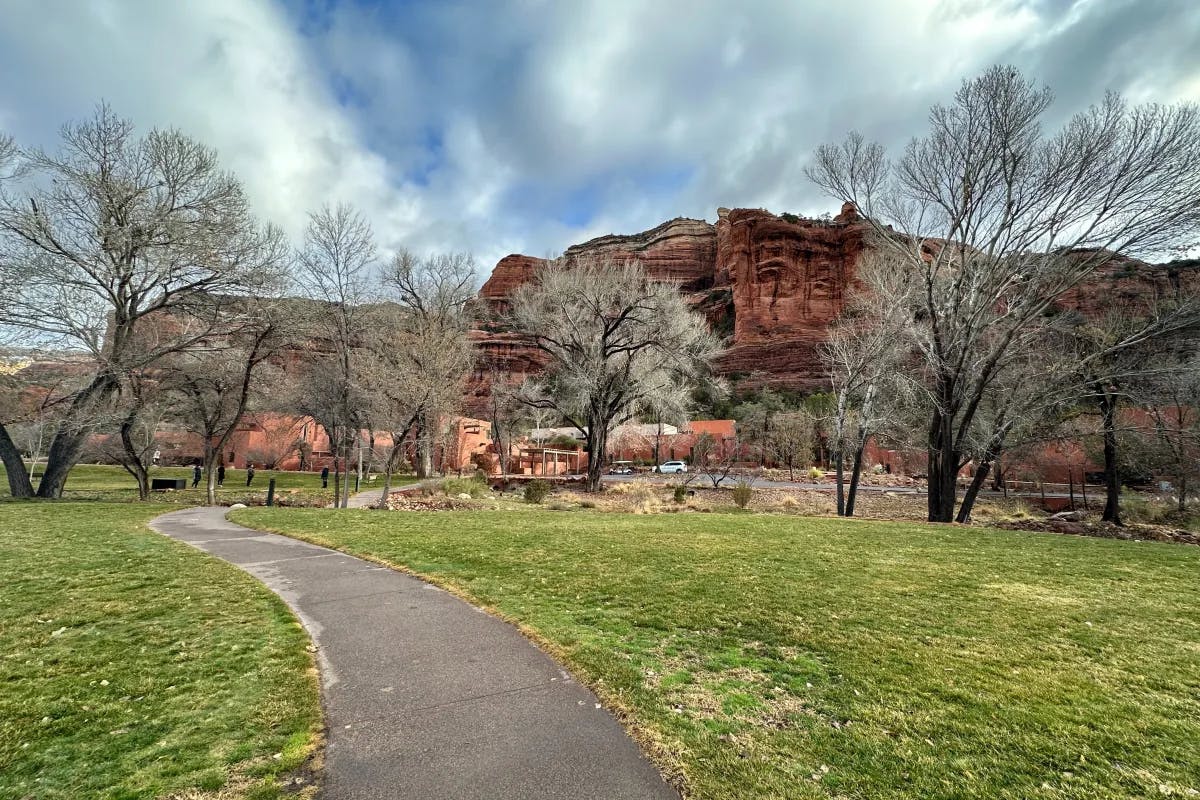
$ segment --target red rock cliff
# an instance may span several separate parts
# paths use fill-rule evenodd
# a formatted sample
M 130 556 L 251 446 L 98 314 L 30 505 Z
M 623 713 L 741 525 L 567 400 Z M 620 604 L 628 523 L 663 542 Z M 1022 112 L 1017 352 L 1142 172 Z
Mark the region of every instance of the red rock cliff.
M 651 277 L 677 284 L 717 330 L 730 333 L 729 347 L 716 364 L 720 372 L 756 383 L 809 391 L 823 387 L 826 381 L 818 350 L 827 325 L 840 312 L 846 287 L 852 280 L 866 229 L 850 207 L 843 207 L 842 214 L 832 220 L 784 219 L 763 210 L 719 209 L 717 224 L 679 217 L 640 234 L 603 236 L 568 248 L 563 257 L 570 261 L 591 257 L 640 260 Z M 476 335 L 481 349 L 480 365 L 472 386 L 472 406 L 485 401 L 493 375 L 506 373 L 515 379 L 535 371 L 540 361 L 536 352 L 504 329 L 503 316 L 508 295 L 547 263 L 543 259 L 511 254 L 500 261 L 479 294 L 494 314 Z

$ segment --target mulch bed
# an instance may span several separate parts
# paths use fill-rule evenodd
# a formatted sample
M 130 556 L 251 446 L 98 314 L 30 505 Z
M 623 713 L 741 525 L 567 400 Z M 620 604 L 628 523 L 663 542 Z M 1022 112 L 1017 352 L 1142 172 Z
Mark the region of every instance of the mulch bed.
M 1014 530 L 1045 532 L 1135 541 L 1150 541 L 1200 545 L 1200 535 L 1186 530 L 1154 525 L 1136 524 L 1117 526 L 1108 523 L 1092 521 L 1074 521 L 1047 519 L 1043 520 L 1029 519 L 994 523 L 991 527 Z

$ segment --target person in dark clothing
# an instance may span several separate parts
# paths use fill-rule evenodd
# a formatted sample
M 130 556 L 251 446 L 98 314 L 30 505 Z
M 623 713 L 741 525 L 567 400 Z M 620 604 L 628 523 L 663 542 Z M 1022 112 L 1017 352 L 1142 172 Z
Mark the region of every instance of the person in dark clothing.
M 330 471 L 328 466 L 324 466 L 321 472 L 322 487 L 323 489 L 328 487 L 328 480 Z
M 217 472 L 217 485 L 218 487 L 222 486 L 225 476 L 226 469 L 224 464 L 219 464 Z
M 197 488 L 202 476 L 202 467 L 197 463 L 193 468 L 193 478 L 191 488 Z
M 251 463 L 247 468 L 246 474 L 247 476 L 246 485 L 247 487 L 251 486 L 255 473 L 255 469 Z

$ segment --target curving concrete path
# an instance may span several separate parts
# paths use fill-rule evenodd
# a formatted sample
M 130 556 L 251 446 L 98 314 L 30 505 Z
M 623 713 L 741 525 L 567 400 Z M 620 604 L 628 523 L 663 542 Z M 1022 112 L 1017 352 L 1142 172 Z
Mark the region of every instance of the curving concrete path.
M 592 693 L 507 624 L 418 579 L 329 549 L 281 536 L 254 531 L 226 521 L 224 508 L 199 508 L 164 514 L 150 523 L 154 529 L 228 561 L 253 574 L 284 599 L 302 621 L 317 646 L 328 735 L 323 796 L 327 800 L 414 798 L 436 800 L 569 798 L 573 800 L 675 800 L 679 798 Z

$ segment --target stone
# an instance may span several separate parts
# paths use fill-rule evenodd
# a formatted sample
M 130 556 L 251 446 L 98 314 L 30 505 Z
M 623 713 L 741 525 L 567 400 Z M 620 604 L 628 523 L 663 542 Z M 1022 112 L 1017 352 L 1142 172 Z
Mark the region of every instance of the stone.
M 734 322 L 731 346 L 718 359 L 718 368 L 723 374 L 749 376 L 751 384 L 767 384 L 790 389 L 813 390 L 824 388 L 828 380 L 819 350 L 831 322 L 840 314 L 864 247 L 865 223 L 859 222 L 852 206 L 835 220 L 785 219 L 763 210 L 735 209 L 720 217 L 717 224 L 718 248 L 717 270 L 731 286 Z
M 717 223 L 679 217 L 635 235 L 606 235 L 568 248 L 563 255 L 568 262 L 588 258 L 639 259 L 653 279 L 674 283 L 717 333 L 726 337 L 726 348 L 715 361 L 716 370 L 745 388 L 772 387 L 810 392 L 828 389 L 828 377 L 819 350 L 855 282 L 858 263 L 865 249 L 869 227 L 853 203 L 845 202 L 834 218 L 810 219 L 758 209 L 717 209 Z M 493 379 L 518 382 L 544 368 L 544 358 L 527 340 L 507 329 L 504 319 L 508 296 L 549 262 L 544 259 L 514 254 L 500 260 L 478 295 L 491 314 L 472 335 L 482 353 L 466 394 L 469 413 L 483 414 Z M 1183 284 L 1200 288 L 1200 263 L 1184 262 L 1156 266 L 1118 255 L 1092 279 L 1062 296 L 1059 307 L 1093 316 L 1117 302 L 1132 308 Z
M 700 291 L 711 287 L 715 275 L 718 244 L 716 227 L 705 221 L 685 218 L 676 218 L 647 231 L 631 235 L 607 235 L 567 248 L 563 257 L 569 262 L 590 258 L 612 259 L 616 261 L 639 260 L 649 276 L 656 280 L 675 283 L 684 291 Z
M 507 299 L 516 288 L 532 279 L 537 270 L 548 262 L 544 259 L 515 254 L 504 257 L 497 263 L 490 276 L 480 289 L 478 296 L 493 313 L 502 314 L 507 308 Z
M 229 507 L 230 510 L 234 510 L 247 508 L 246 504 L 242 503 L 235 503 Z

